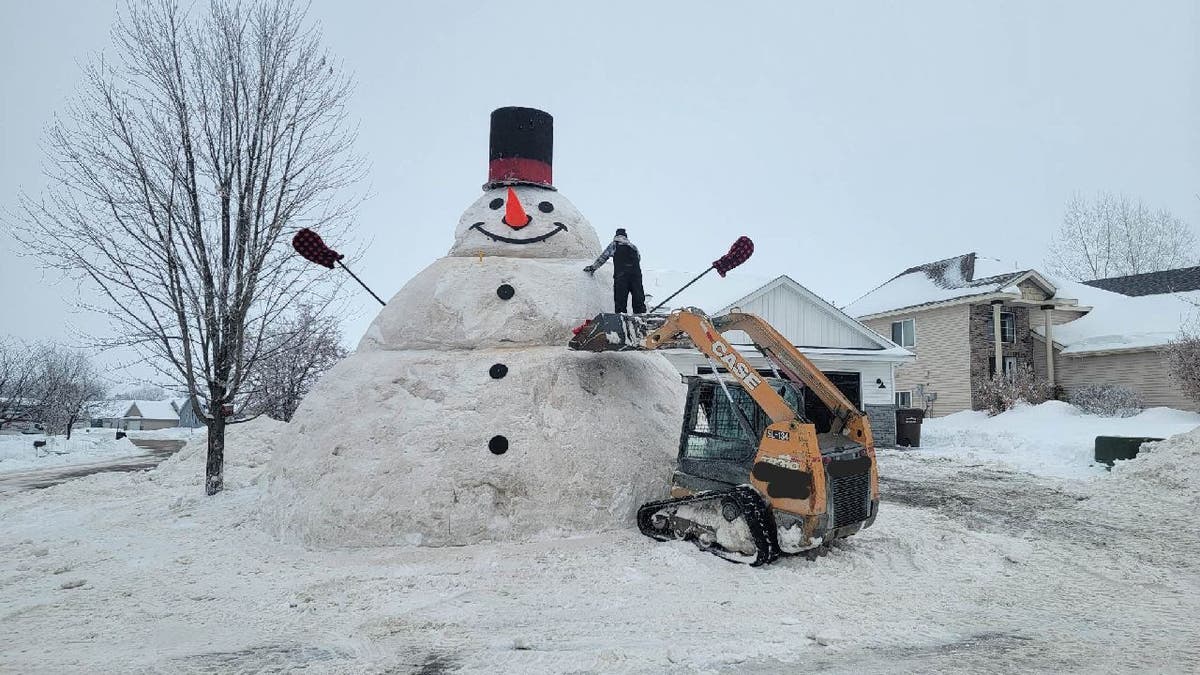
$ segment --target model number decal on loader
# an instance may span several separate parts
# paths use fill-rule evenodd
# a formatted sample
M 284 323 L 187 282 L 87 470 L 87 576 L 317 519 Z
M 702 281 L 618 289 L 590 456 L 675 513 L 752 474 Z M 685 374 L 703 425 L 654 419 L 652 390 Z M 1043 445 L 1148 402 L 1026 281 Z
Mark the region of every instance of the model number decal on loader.
M 791 470 L 797 471 L 801 471 L 801 465 L 797 462 L 781 457 L 763 457 L 759 462 L 763 462 Z
M 712 347 L 714 352 L 726 365 L 727 369 L 739 379 L 747 389 L 752 389 L 761 383 L 761 378 L 745 362 L 738 360 L 737 356 L 730 351 L 730 347 L 722 340 L 718 338 L 713 340 Z
M 782 441 L 786 441 L 790 440 L 790 433 L 786 431 L 774 430 L 767 429 L 766 433 L 767 437 L 776 440 Z

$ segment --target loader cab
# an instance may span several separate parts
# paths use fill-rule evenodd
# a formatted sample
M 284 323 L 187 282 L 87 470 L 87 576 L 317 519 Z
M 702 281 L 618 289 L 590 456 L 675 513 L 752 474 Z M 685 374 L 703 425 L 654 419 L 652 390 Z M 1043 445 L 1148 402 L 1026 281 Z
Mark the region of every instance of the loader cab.
M 688 389 L 679 453 L 680 478 L 692 490 L 718 489 L 745 482 L 762 436 L 771 420 L 733 377 L 710 375 L 683 376 Z M 801 388 L 789 381 L 772 377 L 764 377 L 764 381 L 783 397 L 795 411 L 804 410 L 804 398 Z M 748 434 L 739 417 L 740 410 L 754 435 Z M 725 394 L 717 377 L 722 377 L 730 395 Z

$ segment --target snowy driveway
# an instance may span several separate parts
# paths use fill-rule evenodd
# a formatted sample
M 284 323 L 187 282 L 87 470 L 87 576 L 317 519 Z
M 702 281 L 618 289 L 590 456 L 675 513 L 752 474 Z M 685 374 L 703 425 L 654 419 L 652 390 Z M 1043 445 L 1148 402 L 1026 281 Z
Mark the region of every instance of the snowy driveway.
M 659 544 L 628 531 L 567 540 L 440 549 L 384 549 L 320 553 L 281 545 L 264 534 L 256 515 L 255 469 L 231 466 L 230 490 L 214 499 L 199 497 L 199 457 L 173 458 L 153 473 L 95 475 L 52 488 L 0 498 L 0 671 L 271 672 L 306 667 L 318 672 L 797 672 L 1015 671 L 1195 670 L 1200 664 L 1200 548 L 1193 524 L 1197 493 L 1124 475 L 1072 482 L 999 471 L 944 458 L 894 452 L 881 456 L 885 504 L 877 524 L 813 563 L 792 557 L 762 570 L 733 565 L 682 544 Z

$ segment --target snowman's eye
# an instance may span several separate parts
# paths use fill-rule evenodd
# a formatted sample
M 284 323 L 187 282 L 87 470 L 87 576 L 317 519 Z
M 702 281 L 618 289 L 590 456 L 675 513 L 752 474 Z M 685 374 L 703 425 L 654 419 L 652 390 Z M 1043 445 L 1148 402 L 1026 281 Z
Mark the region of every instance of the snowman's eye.
M 538 206 L 539 210 L 544 213 L 551 213 L 554 209 L 553 204 L 547 201 L 542 201 Z
M 497 210 L 501 208 L 504 204 L 504 200 L 501 198 L 497 198 L 492 200 L 489 204 L 489 208 L 493 210 Z

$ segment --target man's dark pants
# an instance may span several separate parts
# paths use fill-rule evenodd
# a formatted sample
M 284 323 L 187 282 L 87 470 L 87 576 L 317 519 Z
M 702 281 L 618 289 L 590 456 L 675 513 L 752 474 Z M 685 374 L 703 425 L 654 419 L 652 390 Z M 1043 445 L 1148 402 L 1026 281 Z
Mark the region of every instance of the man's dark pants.
M 615 313 L 627 313 L 627 306 L 628 296 L 632 295 L 633 313 L 642 314 L 646 312 L 645 299 L 641 273 L 617 274 L 614 278 L 614 295 Z

